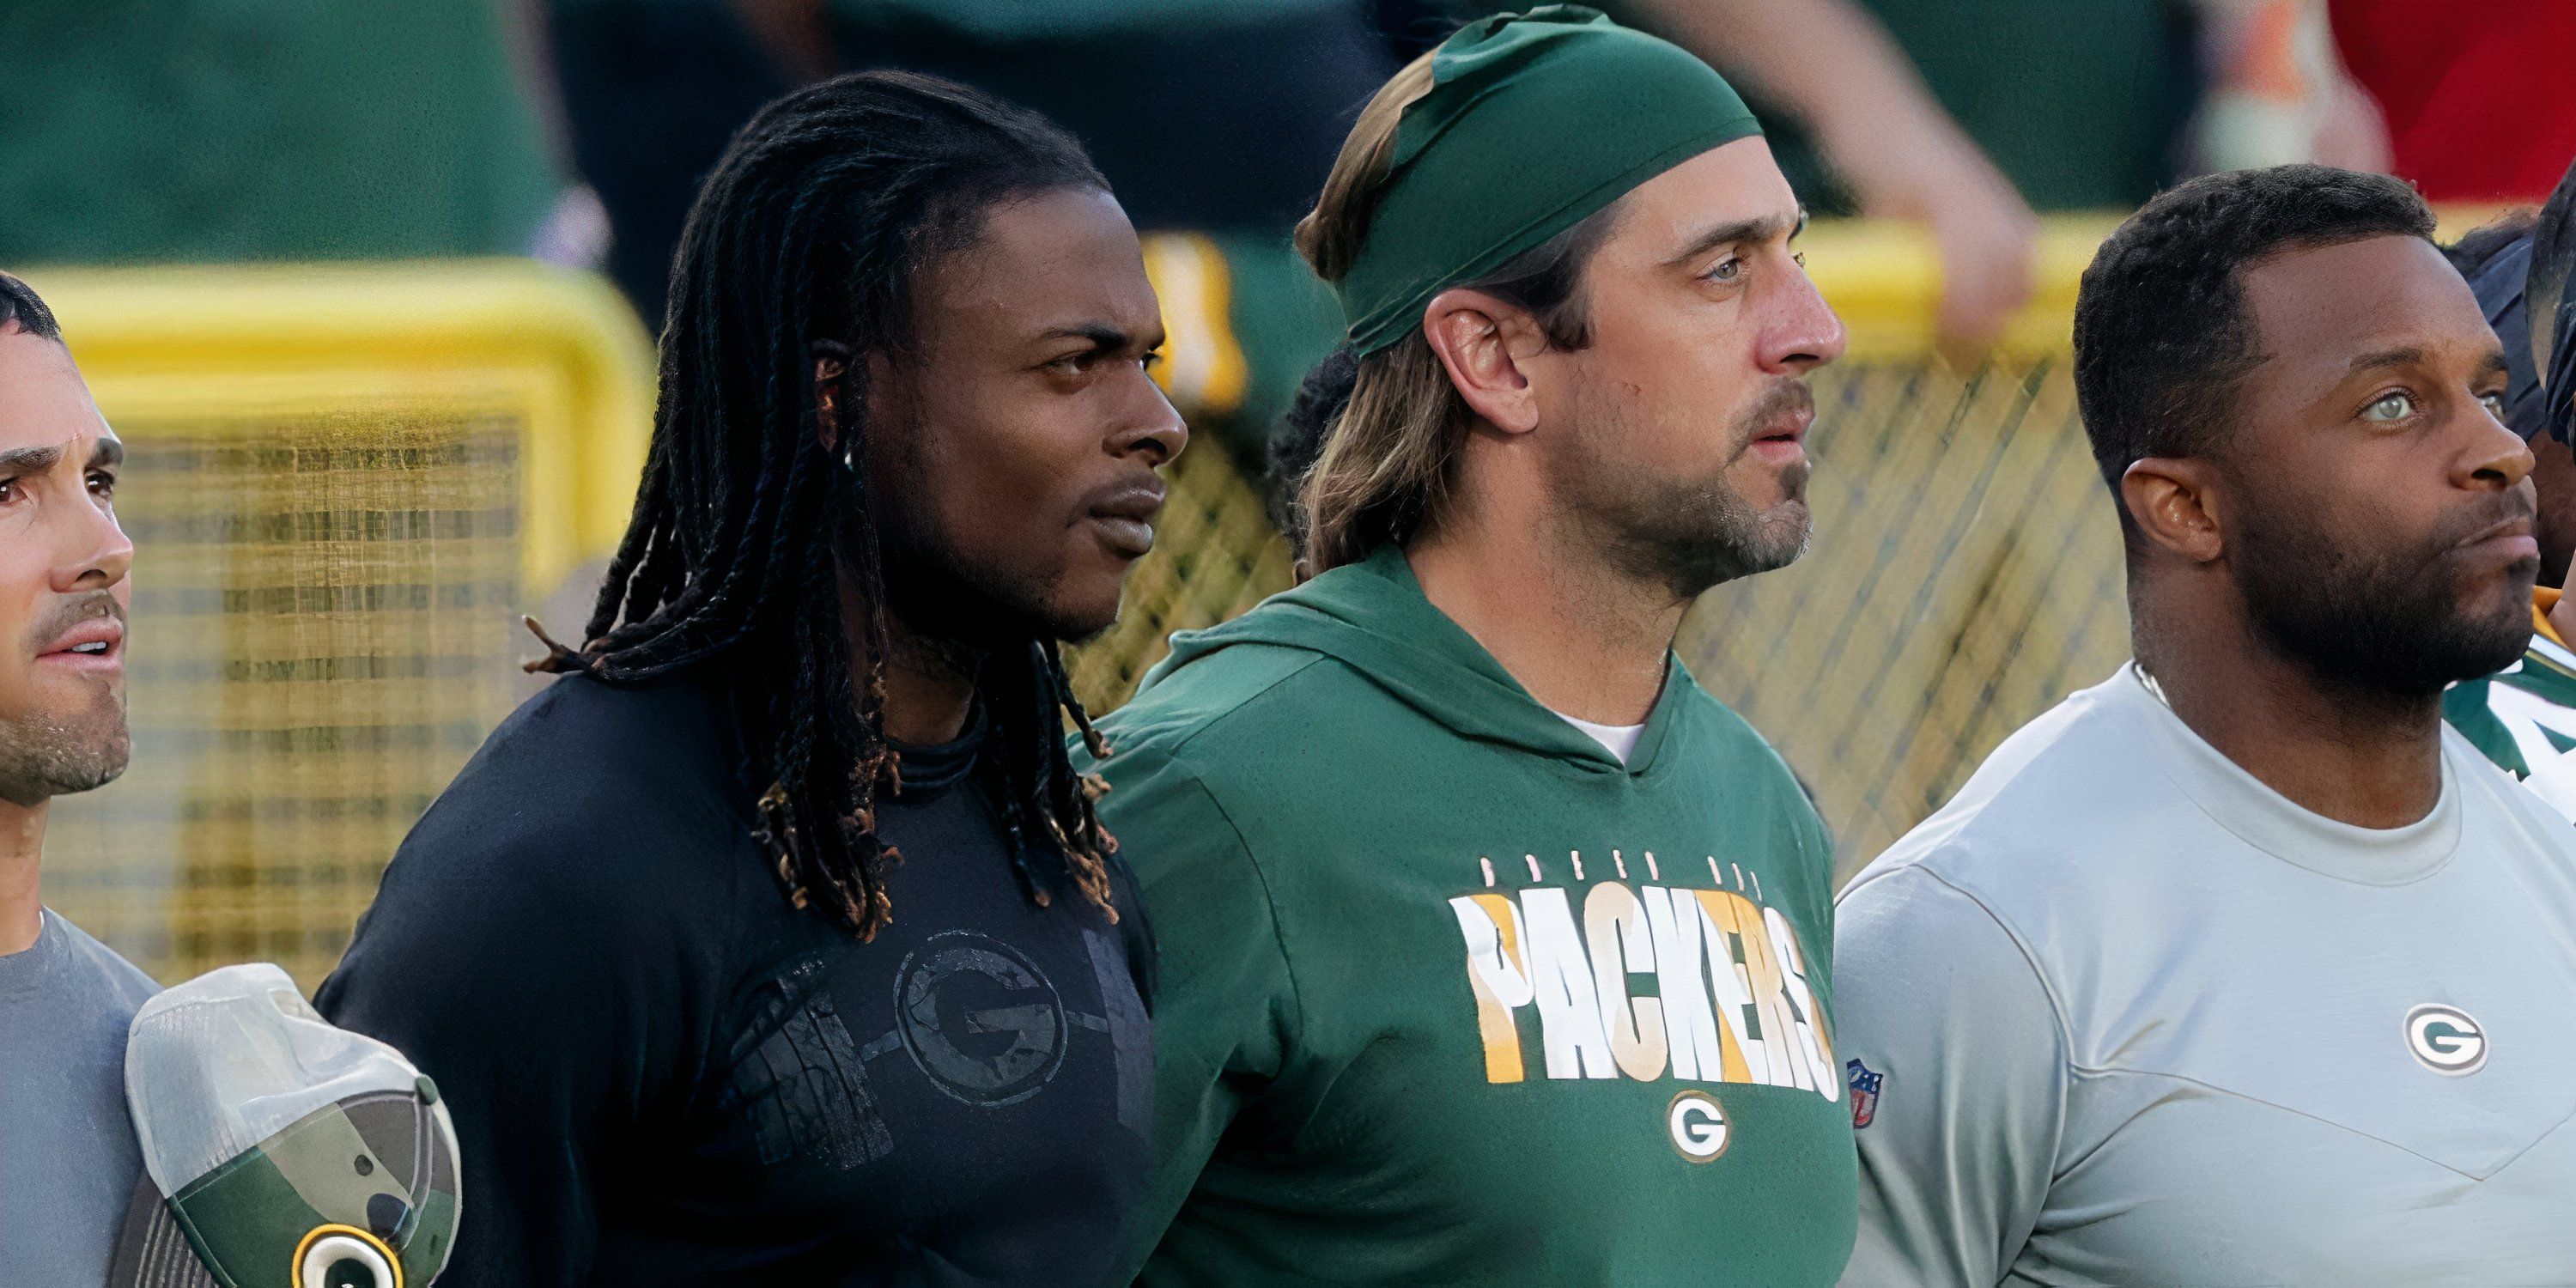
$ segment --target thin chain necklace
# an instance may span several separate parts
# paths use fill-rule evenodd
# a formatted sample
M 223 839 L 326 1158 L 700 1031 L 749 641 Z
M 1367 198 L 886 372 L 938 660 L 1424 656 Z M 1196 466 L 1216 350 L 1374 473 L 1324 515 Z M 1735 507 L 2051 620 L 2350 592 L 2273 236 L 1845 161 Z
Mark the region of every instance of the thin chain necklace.
M 2147 691 L 2170 711 L 2172 705 L 2161 684 L 2152 673 L 2148 671 L 2144 664 L 2133 660 L 2133 665 L 2139 678 Z

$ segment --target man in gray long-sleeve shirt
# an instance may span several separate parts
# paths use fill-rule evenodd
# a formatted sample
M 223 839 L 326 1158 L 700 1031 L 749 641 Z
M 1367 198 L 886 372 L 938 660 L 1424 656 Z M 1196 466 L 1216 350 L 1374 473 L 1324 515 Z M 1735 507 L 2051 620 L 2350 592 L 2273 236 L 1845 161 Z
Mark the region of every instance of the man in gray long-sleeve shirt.
M 1862 872 L 1840 901 L 1835 982 L 1862 1163 L 1861 1230 L 1846 1285 L 2531 1285 L 2576 1283 L 2576 853 L 2576 835 L 2440 726 L 2443 686 L 2509 665 L 2523 650 L 2537 560 L 2528 449 L 2497 420 L 2505 363 L 2471 295 L 2428 240 L 2432 217 L 2402 183 L 2314 166 L 2197 179 L 2155 200 L 2108 241 L 2085 276 L 2075 324 L 2078 401 L 2125 527 L 2136 661 L 2017 732 L 1950 804 Z
M 92 403 L 48 311 L 21 282 L 0 273 L 0 1283 L 84 1287 L 104 1282 L 116 1233 L 142 1167 L 124 1096 L 123 1060 L 129 1020 L 154 989 L 149 978 L 40 904 L 38 866 L 50 797 L 100 786 L 122 771 L 128 758 L 121 648 L 132 548 L 116 522 L 111 498 L 122 449 Z

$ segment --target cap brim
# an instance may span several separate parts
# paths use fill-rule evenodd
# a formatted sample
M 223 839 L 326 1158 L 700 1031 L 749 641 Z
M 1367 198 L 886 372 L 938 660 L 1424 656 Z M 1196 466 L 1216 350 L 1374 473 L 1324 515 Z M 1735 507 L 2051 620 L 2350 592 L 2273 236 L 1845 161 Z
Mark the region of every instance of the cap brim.
M 148 1172 L 140 1176 L 125 1217 L 107 1281 L 107 1288 L 225 1288 L 198 1256 Z

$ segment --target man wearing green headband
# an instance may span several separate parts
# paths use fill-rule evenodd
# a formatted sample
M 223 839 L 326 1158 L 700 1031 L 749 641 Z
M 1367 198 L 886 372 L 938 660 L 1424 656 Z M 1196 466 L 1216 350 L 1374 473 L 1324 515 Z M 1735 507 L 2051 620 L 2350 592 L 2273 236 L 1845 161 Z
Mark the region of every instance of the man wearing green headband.
M 1840 1273 L 1855 1234 L 1855 1156 L 1830 1021 L 1830 840 L 1784 763 L 1673 660 L 1670 645 L 1687 606 L 1713 584 L 1785 565 L 1805 544 L 1807 373 L 1841 353 L 1845 336 L 1790 249 L 1802 213 L 1740 99 L 1713 71 L 1675 47 L 1569 5 L 1475 23 L 1399 75 L 1366 107 L 1298 241 L 1347 310 L 1356 383 L 1302 492 L 1310 581 L 1223 627 L 1180 637 L 1133 702 L 1108 719 L 1101 818 L 1134 852 L 1161 950 L 1157 1004 L 1160 1167 L 1130 1253 L 1144 1284 L 1824 1285 Z

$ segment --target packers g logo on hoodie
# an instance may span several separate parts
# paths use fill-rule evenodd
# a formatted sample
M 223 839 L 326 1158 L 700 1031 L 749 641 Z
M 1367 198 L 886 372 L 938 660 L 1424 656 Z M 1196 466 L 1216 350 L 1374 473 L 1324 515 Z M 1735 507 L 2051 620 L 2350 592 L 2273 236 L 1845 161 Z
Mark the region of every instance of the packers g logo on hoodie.
M 1617 879 L 1595 881 L 1582 891 L 1580 913 L 1567 887 L 1532 884 L 1513 896 L 1487 891 L 1449 900 L 1461 930 L 1489 1083 L 1519 1083 L 1531 1074 L 1519 1016 L 1536 1011 L 1542 1075 L 1547 1078 L 1761 1084 L 1814 1091 L 1829 1102 L 1840 1102 L 1843 1082 L 1795 933 L 1784 916 L 1759 902 L 1759 890 L 1723 889 L 1726 869 L 1707 859 L 1715 889 L 1628 883 L 1629 865 L 1618 851 L 1610 852 Z M 1725 1118 L 1714 1097 L 1694 1093 L 1676 1100 L 1667 1125 L 1685 1159 L 1708 1162 L 1722 1147 Z M 1648 853 L 1641 863 L 1650 878 L 1661 877 L 1661 865 Z M 1583 870 L 1579 852 L 1571 856 L 1578 881 Z M 1524 857 L 1534 876 L 1541 873 L 1535 856 Z M 1481 862 L 1490 887 L 1493 864 Z

